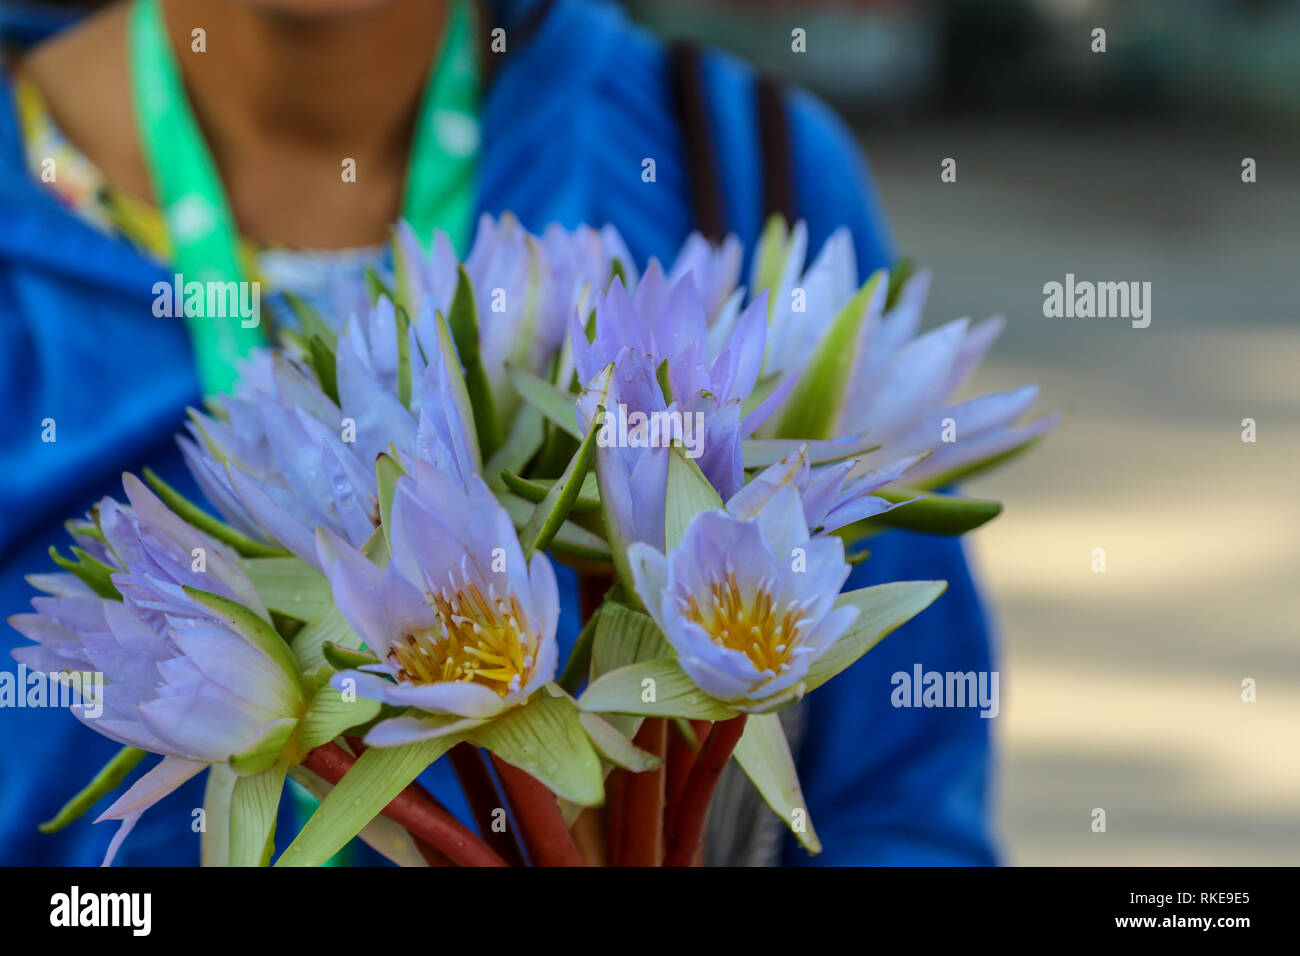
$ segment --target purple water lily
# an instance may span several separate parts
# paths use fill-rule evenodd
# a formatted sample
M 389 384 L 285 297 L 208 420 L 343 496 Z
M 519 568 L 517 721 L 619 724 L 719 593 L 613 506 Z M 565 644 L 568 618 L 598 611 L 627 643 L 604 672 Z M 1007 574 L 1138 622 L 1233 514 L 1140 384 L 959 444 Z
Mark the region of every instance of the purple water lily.
M 71 710 L 88 727 L 120 743 L 163 755 L 164 760 L 99 817 L 124 821 L 110 848 L 106 864 L 140 815 L 155 802 L 212 763 L 223 763 L 255 746 L 275 750 L 287 743 L 302 711 L 303 692 L 295 676 L 184 590 L 188 587 L 229 598 L 268 622 L 268 613 L 250 582 L 225 547 L 183 522 L 133 476 L 123 477 L 129 506 L 105 498 L 97 508 L 97 523 L 103 538 L 98 557 L 114 570 L 111 579 L 122 600 L 102 598 L 56 574 L 46 578 L 53 596 L 33 599 L 35 613 L 14 615 L 8 622 L 36 645 L 15 649 L 12 656 L 33 671 L 103 674 L 102 716 L 91 716 L 83 706 Z
M 680 668 L 707 694 L 739 710 L 762 711 L 774 708 L 801 694 L 810 665 L 845 633 L 859 613 L 852 607 L 833 607 L 850 570 L 839 537 L 811 537 L 796 487 L 785 484 L 747 519 L 719 510 L 701 512 L 692 519 L 678 545 L 667 555 L 645 543 L 634 543 L 627 553 L 636 591 L 678 655 Z
M 383 570 L 332 532 L 322 529 L 318 534 L 319 555 L 341 613 L 380 660 L 375 666 L 336 673 L 333 685 L 396 706 L 411 707 L 445 719 L 440 722 L 419 716 L 398 717 L 377 724 L 366 740 L 376 746 L 390 746 L 435 736 L 486 720 L 522 703 L 554 677 L 557 661 L 558 591 L 553 569 L 542 552 L 526 561 L 510 518 L 481 479 L 473 475 L 464 488 L 443 470 L 417 459 L 411 476 L 398 481 L 392 509 L 392 558 Z

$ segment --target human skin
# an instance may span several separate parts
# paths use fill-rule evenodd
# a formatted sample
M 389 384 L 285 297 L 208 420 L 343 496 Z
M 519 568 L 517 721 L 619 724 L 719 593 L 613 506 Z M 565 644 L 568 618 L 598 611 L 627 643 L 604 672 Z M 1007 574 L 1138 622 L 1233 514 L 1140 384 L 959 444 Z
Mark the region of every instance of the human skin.
M 261 242 L 300 248 L 325 249 L 375 245 L 384 242 L 390 224 L 398 218 L 417 109 L 441 38 L 448 4 L 437 0 L 161 0 L 168 32 L 195 115 L 219 169 L 240 234 Z M 136 130 L 126 52 L 129 0 L 120 0 L 30 51 L 21 68 L 42 92 L 59 127 L 102 171 L 109 182 L 127 194 L 152 202 L 154 198 Z M 356 182 L 342 182 L 342 162 L 355 160 Z M 193 50 L 195 29 L 204 30 L 204 52 Z

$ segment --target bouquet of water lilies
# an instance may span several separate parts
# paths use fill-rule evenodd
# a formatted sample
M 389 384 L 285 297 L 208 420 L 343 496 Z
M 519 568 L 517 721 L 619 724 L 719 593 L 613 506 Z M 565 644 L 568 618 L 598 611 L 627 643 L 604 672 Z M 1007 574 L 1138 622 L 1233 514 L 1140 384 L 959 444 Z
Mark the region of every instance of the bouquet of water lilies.
M 266 865 L 273 861 L 278 807 L 291 777 L 320 802 L 275 865 L 322 865 L 356 836 L 403 865 L 690 865 L 699 861 L 706 814 L 720 772 L 733 759 L 809 853 L 820 849 L 778 713 L 833 678 L 943 592 L 943 581 L 898 582 L 840 593 L 869 536 L 892 526 L 957 535 L 990 519 L 1000 505 L 933 492 L 1028 447 L 1055 419 L 1025 422 L 1036 387 L 951 403 L 998 333 L 1000 321 L 958 321 L 918 334 L 928 277 L 903 268 L 858 282 L 851 238 L 839 231 L 806 266 L 807 230 L 772 220 L 755 251 L 748 288 L 740 287 L 741 244 L 690 238 L 671 267 L 637 267 L 615 230 L 552 228 L 537 238 L 510 217 L 484 218 L 463 263 L 441 234 L 428 247 L 400 224 L 391 245 L 391 268 L 339 292 L 329 310 L 296 305 L 277 346 L 248 360 L 235 391 L 192 413 L 180 448 L 217 518 L 150 473 L 124 476 L 125 502 L 104 499 L 70 527 L 72 557 L 53 551 L 62 572 L 32 575 L 35 612 L 10 619 L 34 644 L 13 653 L 21 663 L 78 684 L 74 716 L 124 748 L 46 827 L 64 826 L 122 783 L 146 755 L 162 757 L 99 816 L 120 822 L 109 860 L 142 813 L 188 779 L 206 771 L 204 865 Z M 453 764 L 477 825 L 460 823 L 416 780 L 434 761 Z M 577 643 L 562 661 L 556 561 L 574 568 L 580 594 Z

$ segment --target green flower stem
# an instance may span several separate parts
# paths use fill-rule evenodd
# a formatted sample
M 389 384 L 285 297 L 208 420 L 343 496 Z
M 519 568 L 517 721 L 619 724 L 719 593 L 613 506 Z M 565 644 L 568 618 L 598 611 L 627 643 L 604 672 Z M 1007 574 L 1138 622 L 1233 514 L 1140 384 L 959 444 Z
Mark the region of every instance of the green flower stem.
M 415 784 L 406 788 L 383 809 L 382 814 L 405 828 L 415 837 L 425 842 L 453 863 L 462 866 L 508 866 L 506 862 L 485 843 L 439 806 Z M 332 741 L 311 751 L 303 762 L 305 767 L 332 784 L 337 784 L 355 762 L 354 758 Z
M 494 755 L 493 760 L 516 820 L 523 831 L 523 840 L 533 866 L 584 866 L 584 861 L 561 813 L 554 794 L 535 778 Z
M 513 866 L 524 866 L 524 861 L 519 848 L 509 832 L 497 832 L 493 827 L 495 810 L 503 808 L 504 803 L 478 749 L 467 741 L 456 744 L 449 752 L 448 756 L 472 811 L 481 836 L 499 855 Z
M 718 780 L 743 733 L 748 715 L 741 714 L 735 717 L 715 723 L 701 747 L 686 782 L 676 818 L 673 822 L 668 851 L 664 861 L 665 866 L 691 866 L 701 845 L 708 807 Z

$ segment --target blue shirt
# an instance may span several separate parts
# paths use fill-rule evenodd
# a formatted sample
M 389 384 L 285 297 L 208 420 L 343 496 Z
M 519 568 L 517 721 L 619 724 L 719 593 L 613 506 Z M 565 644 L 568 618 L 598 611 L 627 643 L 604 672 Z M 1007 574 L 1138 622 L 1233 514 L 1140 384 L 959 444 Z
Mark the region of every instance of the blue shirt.
M 121 498 L 120 473 L 149 466 L 189 496 L 199 498 L 173 444 L 186 406 L 199 404 L 199 387 L 184 323 L 154 318 L 149 305 L 153 283 L 167 278 L 164 269 L 71 215 L 26 171 L 10 88 L 0 80 L 0 525 L 0 617 L 27 610 L 34 592 L 22 576 L 51 569 L 47 548 L 68 543 L 62 524 L 106 494 Z M 950 588 L 936 603 L 807 700 L 806 725 L 796 760 L 809 810 L 826 850 L 812 859 L 790 840 L 784 854 L 792 865 L 985 864 L 995 862 L 988 826 L 989 721 L 970 708 L 893 708 L 890 677 L 896 670 L 983 671 L 993 668 L 987 625 L 958 540 L 892 532 L 871 540 L 872 558 L 855 570 L 848 587 L 905 579 L 947 579 Z M 503 60 L 484 101 L 479 207 L 487 213 L 513 211 L 527 228 L 613 223 L 642 264 L 652 255 L 668 263 L 693 225 L 681 132 L 671 101 L 664 48 L 610 4 L 558 0 L 530 43 Z M 35 830 L 119 748 L 62 712 L 48 709 L 0 710 L 0 864 L 97 864 L 116 826 L 89 822 L 105 804 L 59 834 L 44 836 Z M 788 100 L 798 207 L 814 250 L 841 224 L 852 230 L 862 275 L 891 263 L 893 252 L 870 176 L 851 134 L 824 105 L 796 90 Z M 752 71 L 732 58 L 711 52 L 702 64 L 730 227 L 750 249 L 762 227 L 761 186 Z M 190 814 L 203 803 L 201 776 L 148 811 L 117 858 L 124 865 L 195 864 L 199 854 Z M 453 812 L 471 819 L 449 767 L 442 760 L 422 778 Z M 561 651 L 571 648 L 578 619 L 573 575 L 562 567 Z M 6 625 L 0 625 L 4 651 L 26 641 Z M 281 847 L 292 837 L 294 824 L 286 813 L 278 830 Z M 643 159 L 656 159 L 657 181 L 642 182 Z M 47 419 L 55 421 L 56 442 L 41 440 Z

